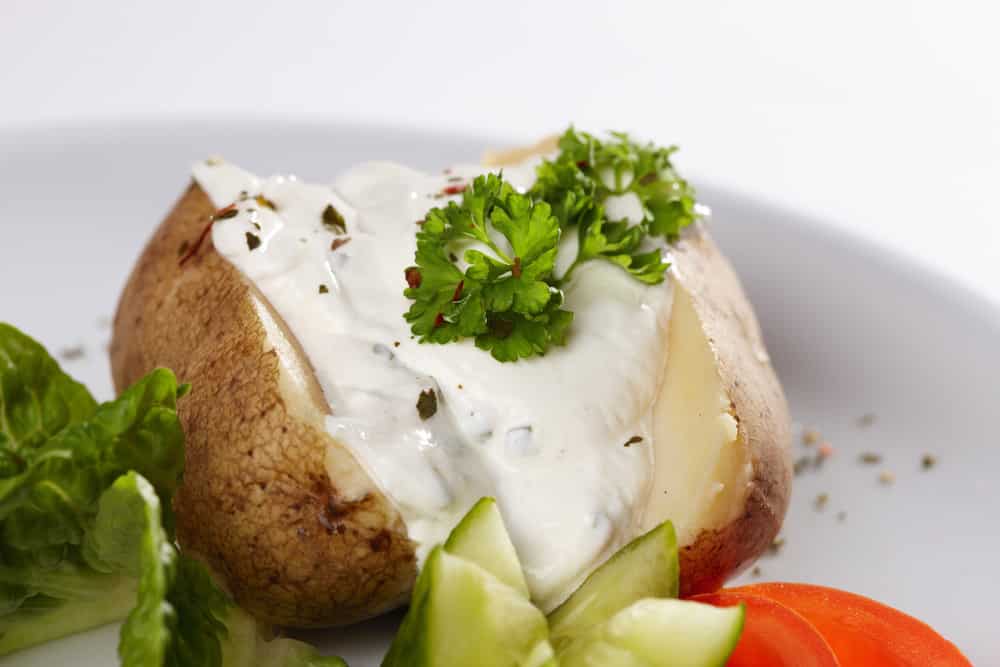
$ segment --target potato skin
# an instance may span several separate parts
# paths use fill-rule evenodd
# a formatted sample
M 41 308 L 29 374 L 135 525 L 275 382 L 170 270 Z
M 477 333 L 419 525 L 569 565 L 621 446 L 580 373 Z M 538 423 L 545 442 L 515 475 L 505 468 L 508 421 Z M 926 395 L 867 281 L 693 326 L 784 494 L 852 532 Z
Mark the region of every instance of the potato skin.
M 123 292 L 114 324 L 111 357 L 115 383 L 119 391 L 156 366 L 168 366 L 194 388 L 178 407 L 188 437 L 185 478 L 176 499 L 178 537 L 185 550 L 205 560 L 229 587 L 238 602 L 263 621 L 297 627 L 343 626 L 405 603 L 416 573 L 414 549 L 400 515 L 348 450 L 327 434 L 321 422 L 329 410 L 308 363 L 289 332 L 282 331 L 294 354 L 278 354 L 261 321 L 261 312 L 271 312 L 265 298 L 206 241 L 199 253 L 182 267 L 178 266 L 181 244 L 194 242 L 214 210 L 209 198 L 193 183 L 148 243 Z M 752 473 L 741 514 L 730 524 L 704 531 L 680 551 L 682 595 L 715 590 L 766 551 L 779 530 L 787 508 L 791 487 L 790 420 L 784 394 L 765 353 L 758 322 L 735 273 L 701 225 L 689 228 L 670 251 L 678 287 L 688 292 L 712 349 Z M 533 147 L 489 156 L 488 164 L 512 164 L 555 147 L 551 139 Z M 325 462 L 329 447 L 338 461 L 336 479 L 330 480 Z M 291 373 L 306 385 L 282 381 Z
M 215 251 L 209 235 L 197 255 L 179 267 L 180 248 L 199 237 L 215 208 L 200 187 L 192 183 L 151 238 L 127 282 L 116 313 L 110 353 L 115 384 L 119 392 L 156 366 L 170 367 L 193 388 L 177 408 L 187 437 L 185 477 L 175 500 L 178 539 L 183 549 L 206 561 L 243 607 L 265 622 L 296 627 L 318 627 L 347 624 L 370 617 L 405 603 L 416 573 L 415 553 L 400 515 L 346 448 L 327 434 L 322 423 L 329 410 L 307 361 L 288 332 L 280 354 L 259 315 L 270 307 L 238 270 Z M 326 457 L 335 457 L 338 480 L 329 478 Z
M 696 313 L 715 356 L 722 385 L 732 404 L 731 412 L 738 424 L 737 436 L 752 467 L 752 475 L 741 516 L 722 528 L 703 531 L 691 544 L 682 546 L 679 555 L 681 570 L 681 596 L 716 590 L 760 556 L 771 544 L 779 531 L 789 503 L 792 480 L 790 415 L 782 388 L 766 353 L 759 324 L 737 276 L 706 230 L 700 224 L 688 228 L 671 250 L 672 271 L 678 286 L 689 294 Z

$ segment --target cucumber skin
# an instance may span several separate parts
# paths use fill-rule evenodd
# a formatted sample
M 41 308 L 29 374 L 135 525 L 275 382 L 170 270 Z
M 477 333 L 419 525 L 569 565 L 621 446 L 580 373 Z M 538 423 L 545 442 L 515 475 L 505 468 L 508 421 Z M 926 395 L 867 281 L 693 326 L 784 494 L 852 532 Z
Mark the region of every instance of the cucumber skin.
M 552 640 L 558 652 L 564 643 L 611 618 L 620 611 L 645 598 L 676 598 L 679 592 L 679 564 L 676 535 L 671 521 L 666 521 L 624 546 L 587 577 L 577 590 L 561 605 L 548 615 Z M 631 589 L 622 586 L 622 581 L 635 581 L 645 573 L 645 586 L 636 586 Z M 658 568 L 651 573 L 650 566 Z
M 381 663 L 381 667 L 406 667 L 427 664 L 426 656 L 429 651 L 427 632 L 423 632 L 425 623 L 421 622 L 428 617 L 431 587 L 430 565 L 438 556 L 441 546 L 434 549 L 428 557 L 416 581 L 409 608 L 393 641 L 387 654 Z
M 478 565 L 447 552 L 439 545 L 429 555 L 416 584 L 411 606 L 389 651 L 382 663 L 382 667 L 451 667 L 454 663 L 472 667 L 479 665 L 493 667 L 555 667 L 553 650 L 548 643 L 548 629 L 544 615 L 518 592 Z

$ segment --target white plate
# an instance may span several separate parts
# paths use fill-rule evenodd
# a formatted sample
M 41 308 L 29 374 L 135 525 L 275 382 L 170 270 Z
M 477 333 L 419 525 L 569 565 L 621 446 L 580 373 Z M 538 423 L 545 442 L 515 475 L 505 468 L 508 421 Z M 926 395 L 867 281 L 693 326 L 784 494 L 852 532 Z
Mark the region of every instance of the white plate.
M 1000 591 L 994 572 L 1000 552 L 1000 494 L 995 477 L 1000 470 L 1000 445 L 994 420 L 1000 396 L 1000 312 L 923 268 L 798 214 L 700 182 L 700 198 L 714 209 L 713 231 L 741 275 L 764 326 L 768 344 L 799 424 L 817 428 L 836 451 L 822 468 L 798 477 L 780 554 L 760 560 L 760 578 L 828 584 L 869 595 L 918 616 L 952 639 L 978 664 L 1000 664 L 995 608 Z M 312 179 L 327 179 L 352 162 L 374 158 L 393 159 L 428 168 L 475 159 L 487 145 L 483 140 L 374 127 L 238 122 L 195 123 L 103 125 L 0 133 L 0 318 L 18 325 L 54 350 L 83 345 L 85 357 L 64 364 L 104 399 L 112 394 L 104 345 L 109 337 L 107 322 L 132 262 L 156 224 L 185 186 L 190 162 L 217 153 L 260 172 L 291 171 Z M 114 662 L 116 632 L 105 628 L 10 657 L 5 665 L 108 665 Z M 343 631 L 310 634 L 310 638 L 361 667 L 378 664 L 398 615 Z M 882 465 L 862 466 L 858 454 L 870 451 L 883 455 Z M 938 458 L 933 469 L 922 471 L 921 458 L 927 452 Z M 813 501 L 821 492 L 829 495 L 825 508 L 817 510 Z M 891 486 L 878 481 L 883 470 L 896 476 Z M 867 413 L 876 417 L 869 426 L 858 422 Z M 796 442 L 796 453 L 808 454 L 808 448 Z

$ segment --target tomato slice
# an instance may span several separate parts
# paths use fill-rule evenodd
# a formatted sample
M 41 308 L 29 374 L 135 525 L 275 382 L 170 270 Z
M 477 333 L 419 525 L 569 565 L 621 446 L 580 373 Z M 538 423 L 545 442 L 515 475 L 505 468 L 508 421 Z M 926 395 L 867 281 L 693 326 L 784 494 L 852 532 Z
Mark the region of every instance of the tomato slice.
M 724 591 L 695 595 L 689 599 L 719 607 L 735 606 L 743 603 L 746 608 L 744 628 L 738 644 L 727 662 L 727 667 L 840 667 L 841 664 L 825 639 L 808 621 L 791 609 L 777 602 L 761 596 Z
M 826 587 L 793 583 L 761 583 L 726 590 L 721 592 L 741 599 L 745 596 L 764 597 L 791 608 L 809 622 L 825 638 L 843 667 L 856 667 L 872 665 L 883 667 L 971 667 L 971 663 L 956 646 L 919 620 L 866 597 Z

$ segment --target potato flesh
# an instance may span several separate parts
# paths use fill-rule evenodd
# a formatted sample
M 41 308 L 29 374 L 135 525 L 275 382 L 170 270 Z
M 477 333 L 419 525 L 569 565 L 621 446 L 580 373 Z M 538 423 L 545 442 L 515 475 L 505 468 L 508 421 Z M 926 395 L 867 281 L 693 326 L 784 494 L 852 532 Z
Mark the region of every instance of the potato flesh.
M 692 543 L 701 531 L 723 526 L 737 517 L 743 508 L 753 470 L 746 449 L 739 440 L 736 420 L 731 413 L 731 403 L 723 388 L 713 351 L 693 306 L 691 297 L 677 282 L 669 331 L 667 371 L 654 410 L 654 468 L 649 500 L 642 520 L 642 531 L 649 530 L 667 518 L 673 522 L 680 546 Z

